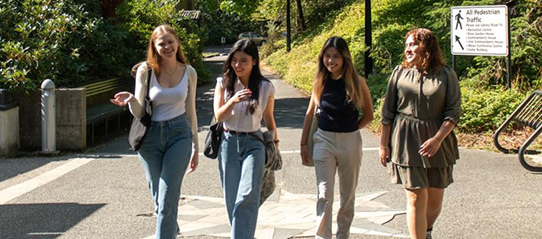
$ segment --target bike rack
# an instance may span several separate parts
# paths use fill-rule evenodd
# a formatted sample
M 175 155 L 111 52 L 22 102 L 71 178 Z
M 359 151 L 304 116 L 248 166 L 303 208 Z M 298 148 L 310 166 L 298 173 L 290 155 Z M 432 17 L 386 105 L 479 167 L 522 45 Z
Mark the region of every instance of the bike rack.
M 513 153 L 518 153 L 519 160 L 522 166 L 529 171 L 538 172 L 542 172 L 542 167 L 530 165 L 525 159 L 524 154 L 540 154 L 542 151 L 536 150 L 526 150 L 530 145 L 542 132 L 542 91 L 535 91 L 530 94 L 494 133 L 493 138 L 494 144 L 498 150 L 506 154 Z M 502 147 L 498 140 L 499 135 L 512 120 L 524 126 L 527 126 L 535 130 L 518 149 L 509 149 Z

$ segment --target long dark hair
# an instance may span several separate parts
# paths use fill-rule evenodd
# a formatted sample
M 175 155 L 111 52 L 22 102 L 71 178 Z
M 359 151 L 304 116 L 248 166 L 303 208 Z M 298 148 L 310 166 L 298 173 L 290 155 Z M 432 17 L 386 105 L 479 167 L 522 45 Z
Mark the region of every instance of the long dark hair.
M 241 39 L 236 42 L 233 46 L 229 53 L 228 57 L 224 64 L 223 78 L 224 86 L 226 89 L 227 94 L 227 98 L 232 97 L 235 93 L 235 85 L 237 80 L 237 76 L 234 70 L 231 65 L 234 53 L 239 51 L 244 53 L 252 57 L 253 62 L 255 62 L 252 68 L 250 77 L 249 78 L 248 88 L 252 93 L 249 105 L 247 107 L 247 112 L 254 114 L 255 110 L 258 106 L 259 102 L 259 92 L 260 86 L 262 81 L 268 81 L 262 74 L 260 68 L 260 61 L 258 49 L 256 44 L 252 41 L 248 39 Z

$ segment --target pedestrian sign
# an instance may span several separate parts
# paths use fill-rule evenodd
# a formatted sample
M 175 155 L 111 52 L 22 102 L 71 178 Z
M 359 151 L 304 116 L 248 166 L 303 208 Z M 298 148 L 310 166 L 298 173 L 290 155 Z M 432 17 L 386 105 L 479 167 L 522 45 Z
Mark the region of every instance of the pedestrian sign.
M 508 9 L 506 5 L 496 5 L 494 6 L 468 6 L 452 7 L 451 14 L 451 49 L 453 55 L 474 55 L 497 56 L 505 56 L 509 54 L 509 36 Z

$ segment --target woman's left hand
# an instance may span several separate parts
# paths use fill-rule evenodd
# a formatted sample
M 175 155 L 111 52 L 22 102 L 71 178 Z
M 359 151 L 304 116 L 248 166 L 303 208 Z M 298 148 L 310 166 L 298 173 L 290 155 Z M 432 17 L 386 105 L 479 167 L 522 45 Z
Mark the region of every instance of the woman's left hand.
M 429 157 L 433 157 L 436 153 L 440 147 L 441 142 L 436 138 L 434 136 L 423 143 L 420 147 L 419 154 L 422 156 Z
M 187 174 L 195 171 L 199 163 L 198 152 L 194 152 L 191 160 L 189 164 L 189 167 L 187 171 Z

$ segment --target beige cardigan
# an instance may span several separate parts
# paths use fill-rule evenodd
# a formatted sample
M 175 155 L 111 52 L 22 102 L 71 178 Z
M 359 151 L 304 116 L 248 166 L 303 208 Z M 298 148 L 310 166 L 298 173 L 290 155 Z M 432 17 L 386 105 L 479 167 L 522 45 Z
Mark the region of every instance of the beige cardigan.
M 186 71 L 189 80 L 188 85 L 188 95 L 186 101 L 186 115 L 190 125 L 191 125 L 192 139 L 193 142 L 192 147 L 192 152 L 198 152 L 199 147 L 198 144 L 198 127 L 195 103 L 196 97 L 197 78 L 197 74 L 194 68 L 190 65 L 186 65 L 187 68 Z M 135 93 L 134 95 L 137 101 L 129 103 L 129 108 L 133 116 L 137 118 L 142 118 L 144 115 L 143 104 L 146 92 L 147 82 L 147 76 L 149 68 L 148 64 L 144 63 L 138 67 L 136 75 Z

